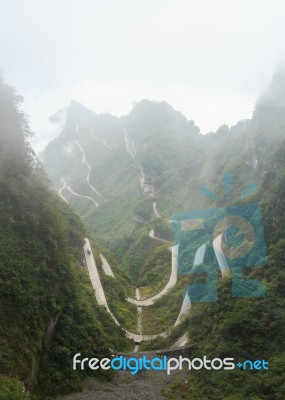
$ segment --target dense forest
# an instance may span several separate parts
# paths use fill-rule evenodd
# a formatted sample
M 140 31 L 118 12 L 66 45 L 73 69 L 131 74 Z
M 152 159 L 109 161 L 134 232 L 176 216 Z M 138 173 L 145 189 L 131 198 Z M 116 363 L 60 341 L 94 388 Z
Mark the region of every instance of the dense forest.
M 80 389 L 85 372 L 73 371 L 71 361 L 74 354 L 78 352 L 89 355 L 106 356 L 115 348 L 127 349 L 128 345 L 121 331 L 102 308 L 97 305 L 87 272 L 83 262 L 83 239 L 87 234 L 86 228 L 70 208 L 54 193 L 48 189 L 48 181 L 28 142 L 31 133 L 28 126 L 26 116 L 21 110 L 21 97 L 16 94 L 14 89 L 0 81 L 0 88 L 0 283 L 0 399 L 18 400 L 30 398 L 28 393 L 45 394 L 58 394 Z M 110 379 L 110 374 L 101 373 L 103 379 Z
M 219 280 L 218 293 L 218 301 L 213 303 L 195 303 L 189 318 L 189 331 L 191 335 L 191 357 L 207 354 L 209 358 L 230 356 L 239 361 L 261 359 L 268 359 L 269 371 L 249 371 L 238 370 L 222 372 L 212 371 L 194 371 L 188 385 L 172 384 L 164 393 L 171 399 L 183 398 L 197 400 L 215 399 L 238 400 L 248 399 L 253 400 L 282 400 L 285 395 L 285 337 L 284 333 L 285 321 L 285 275 L 284 271 L 285 259 L 285 240 L 284 236 L 285 228 L 285 143 L 283 143 L 275 153 L 268 169 L 264 176 L 260 190 L 250 200 L 261 202 L 263 209 L 263 215 L 268 255 L 268 264 L 263 267 L 259 267 L 246 271 L 246 278 L 256 278 L 262 281 L 266 287 L 266 295 L 259 298 L 232 298 L 232 280 Z

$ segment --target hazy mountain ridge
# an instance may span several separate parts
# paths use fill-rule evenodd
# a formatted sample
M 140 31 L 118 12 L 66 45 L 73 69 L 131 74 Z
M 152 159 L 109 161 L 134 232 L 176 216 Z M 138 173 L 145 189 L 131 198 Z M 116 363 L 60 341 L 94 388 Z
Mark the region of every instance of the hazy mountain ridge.
M 129 114 L 120 118 L 103 115 L 90 114 L 88 119 L 81 117 L 73 120 L 73 125 L 66 127 L 61 135 L 47 146 L 41 157 L 54 186 L 58 189 L 62 186 L 61 178 L 65 177 L 77 193 L 90 195 L 90 188 L 86 187 L 86 167 L 82 162 L 82 155 L 73 142 L 79 139 L 91 168 L 90 180 L 106 200 L 93 196 L 100 206 L 95 208 L 92 203 L 74 196 L 65 190 L 66 197 L 79 213 L 97 239 L 112 250 L 120 248 L 119 242 L 124 238 L 132 237 L 135 226 L 136 209 L 140 203 L 148 201 L 142 191 L 156 199 L 160 214 L 168 219 L 173 212 L 208 207 L 212 204 L 200 192 L 201 185 L 209 185 L 221 193 L 223 181 L 222 175 L 226 172 L 236 175 L 237 182 L 242 182 L 244 186 L 253 182 L 259 183 L 268 166 L 273 153 L 282 140 L 284 120 L 278 100 L 279 93 L 276 81 L 284 81 L 282 74 L 276 74 L 267 91 L 266 102 L 264 95 L 257 101 L 252 120 L 241 121 L 232 127 L 222 126 L 215 134 L 201 135 L 198 127 L 166 103 L 146 100 L 136 103 Z M 243 188 L 238 184 L 233 195 L 238 197 Z M 265 122 L 268 112 L 267 122 L 270 126 L 270 132 Z M 275 119 L 276 112 L 279 117 Z M 140 187 L 143 181 L 144 187 Z
M 252 300 L 231 299 L 229 281 L 219 281 L 219 302 L 209 305 L 201 304 L 192 308 L 190 316 L 193 351 L 198 355 L 204 353 L 220 356 L 231 354 L 254 357 L 260 346 L 266 350 L 264 357 L 270 357 L 273 367 L 282 377 L 285 373 L 281 366 L 283 355 L 278 355 L 284 317 L 284 299 L 282 267 L 284 263 L 284 236 L 283 177 L 284 105 L 278 101 L 279 91 L 275 91 L 278 80 L 285 78 L 278 73 L 273 79 L 273 89 L 258 101 L 252 119 L 241 121 L 231 128 L 223 126 L 215 133 L 204 136 L 200 135 L 197 127 L 165 103 L 152 102 L 145 100 L 137 104 L 128 116 L 117 118 L 106 114 L 100 115 L 91 112 L 73 115 L 68 120 L 61 135 L 47 146 L 41 157 L 54 186 L 65 200 L 78 211 L 98 241 L 112 251 L 120 268 L 131 275 L 133 286 L 143 286 L 143 291 L 158 290 L 162 280 L 169 272 L 167 257 L 167 246 L 153 241 L 149 236 L 151 228 L 161 238 L 169 238 L 170 230 L 169 218 L 173 212 L 212 207 L 225 204 L 224 173 L 233 173 L 232 201 L 236 199 L 250 183 L 257 182 L 258 193 L 250 199 L 257 202 L 261 200 L 265 211 L 265 223 L 270 263 L 268 268 L 251 274 L 263 280 L 268 287 L 268 298 Z M 240 400 L 247 397 L 255 386 L 257 395 L 255 399 L 281 400 L 283 393 L 282 382 L 271 374 L 267 386 L 262 383 L 263 375 L 247 377 L 247 386 L 239 385 L 243 379 L 237 370 L 228 380 L 222 375 L 215 377 L 217 385 L 211 385 L 212 375 L 200 373 L 187 385 L 174 384 L 166 390 L 167 397 L 175 399 L 186 394 L 196 399 L 215 399 Z M 150 310 L 146 310 L 144 328 L 151 332 L 169 327 L 174 319 L 188 280 L 180 277 L 177 286 L 166 299 L 162 299 Z M 203 195 L 200 190 L 202 186 L 207 186 L 221 198 L 218 204 Z M 248 339 L 241 331 L 239 316 L 250 329 L 251 335 Z M 168 346 L 169 341 L 159 338 L 150 345 L 154 348 Z M 241 388 L 236 396 L 232 395 L 237 386 Z M 262 337 L 265 329 L 269 337 Z M 114 297 L 119 297 L 115 290 Z

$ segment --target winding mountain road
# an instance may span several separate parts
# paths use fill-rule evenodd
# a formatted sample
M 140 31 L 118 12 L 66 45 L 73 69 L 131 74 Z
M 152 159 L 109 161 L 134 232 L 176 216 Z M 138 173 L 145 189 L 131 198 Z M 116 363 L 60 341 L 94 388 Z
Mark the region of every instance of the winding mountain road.
M 95 193 L 105 201 L 105 199 L 102 195 L 90 182 L 90 177 L 91 167 L 87 161 L 84 149 L 82 147 L 78 141 L 77 141 L 72 142 L 76 145 L 82 154 L 82 162 L 87 168 L 87 175 L 86 180 L 91 190 Z
M 231 272 L 226 259 L 223 252 L 221 244 L 222 244 L 222 234 L 221 234 L 215 238 L 213 242 L 213 246 L 216 257 L 221 271 L 222 277 L 224 277 L 231 276 Z
M 105 294 L 101 282 L 97 267 L 94 259 L 93 254 L 90 243 L 88 239 L 89 238 L 85 238 L 85 243 L 83 247 L 84 249 L 84 253 L 87 267 L 92 285 L 95 291 L 95 296 L 98 303 L 100 305 L 104 306 L 115 322 L 116 324 L 120 326 L 119 322 L 117 320 L 112 313 L 109 308 Z
M 172 349 L 183 347 L 189 342 L 188 332 L 185 333 L 175 342 L 173 346 L 171 346 L 171 350 Z
M 138 334 L 142 335 L 143 334 L 142 321 L 142 306 L 140 305 L 137 306 L 138 318 Z M 140 301 L 141 297 L 140 296 L 140 289 L 138 288 L 136 288 L 136 297 L 137 301 Z
M 123 328 L 110 310 L 107 302 L 98 271 L 93 255 L 89 240 L 85 237 L 84 252 L 87 266 L 91 282 L 94 289 L 97 303 L 105 307 L 107 311 L 115 322 L 125 333 L 128 338 L 134 340 L 135 344 L 134 352 L 139 351 L 139 344 L 143 341 L 149 341 L 159 337 L 168 337 L 171 331 L 171 329 L 159 334 L 151 335 L 143 335 L 142 316 L 143 306 L 150 306 L 167 294 L 168 291 L 174 287 L 177 281 L 178 267 L 178 251 L 179 245 L 174 245 L 170 247 L 171 255 L 171 272 L 169 280 L 163 289 L 154 295 L 144 299 L 141 298 L 140 289 L 136 287 L 136 298 L 126 297 L 127 301 L 137 306 L 137 333 L 130 332 Z M 218 235 L 213 241 L 213 247 L 223 277 L 231 275 L 231 273 L 221 247 L 222 235 Z M 173 326 L 178 326 L 188 314 L 191 308 L 191 302 L 187 292 L 183 300 L 179 314 Z M 203 264 L 208 242 L 201 245 L 197 250 L 194 257 L 193 266 Z M 104 256 L 100 254 L 102 262 L 102 267 L 105 274 L 111 277 L 115 277 L 111 268 Z M 186 345 L 189 340 L 187 332 L 174 343 L 173 348 L 182 347 Z M 82 162 L 87 166 L 88 170 L 87 181 L 90 187 L 89 178 L 91 168 L 87 162 L 84 151 L 78 142 L 75 143 L 81 151 L 83 155 Z M 64 199 L 62 192 L 65 189 L 70 190 L 73 194 L 77 195 L 63 180 L 63 186 L 59 192 L 60 196 Z M 150 237 L 165 243 L 169 243 L 169 241 L 156 237 L 153 228 L 149 234 Z M 153 202 L 153 209 L 154 213 L 159 219 L 160 215 L 157 209 L 156 202 Z M 99 192 L 93 187 L 93 191 L 98 194 Z M 80 197 L 89 197 L 80 195 Z
M 157 204 L 155 200 L 153 203 L 153 209 L 154 213 L 157 218 L 161 218 L 161 216 L 159 212 L 158 213 Z
M 88 270 L 92 286 L 95 292 L 95 296 L 98 304 L 104 306 L 109 314 L 110 314 L 115 323 L 124 331 L 126 336 L 130 339 L 134 340 L 135 343 L 139 343 L 143 341 L 149 341 L 154 339 L 158 337 L 166 337 L 169 335 L 169 331 L 154 335 L 143 335 L 139 333 L 133 333 L 129 331 L 122 327 L 109 308 L 102 284 L 100 278 L 91 247 L 90 242 L 87 237 L 85 239 L 85 243 L 83 247 L 86 263 Z
M 186 293 L 186 294 L 184 297 L 183 302 L 181 307 L 180 312 L 177 318 L 175 324 L 174 322 L 174 326 L 178 326 L 180 324 L 190 311 L 191 307 L 191 303 L 190 299 L 188 295 L 188 293 Z
M 85 198 L 89 200 L 94 204 L 95 204 L 96 207 L 99 207 L 99 205 L 94 199 L 89 196 L 85 195 L 80 195 L 82 194 L 77 193 L 73 190 L 71 189 L 71 185 L 68 185 L 66 189 L 70 191 L 73 195 L 78 197 Z
M 108 276 L 115 278 L 114 274 L 109 264 L 104 256 L 100 253 L 100 257 L 102 262 L 102 267 L 104 271 L 104 273 Z
M 121 326 L 119 322 L 110 310 L 100 278 L 98 270 L 88 238 L 85 238 L 84 249 L 84 253 L 87 267 L 91 283 L 94 290 L 97 303 L 105 308 L 116 324 L 121 327 L 127 337 L 135 341 L 135 351 L 138 351 L 139 345 L 142 341 L 149 341 L 159 337 L 168 337 L 170 333 L 171 329 L 154 335 L 144 335 L 143 332 L 142 318 L 143 306 L 150 306 L 168 293 L 168 291 L 174 287 L 177 281 L 177 263 L 178 245 L 170 246 L 171 256 L 171 273 L 168 282 L 162 290 L 154 295 L 146 299 L 142 299 L 140 293 L 140 289 L 136 288 L 136 299 L 127 298 L 128 301 L 137 305 L 137 333 L 130 332 Z M 78 140 L 73 142 L 82 154 L 82 163 L 86 166 L 87 170 L 86 182 L 94 194 L 105 200 L 103 196 L 90 182 L 91 167 L 86 158 L 85 152 Z M 63 194 L 63 190 L 68 190 L 72 195 L 87 199 L 93 203 L 97 207 L 99 206 L 98 202 L 93 198 L 87 195 L 83 195 L 74 191 L 64 178 L 62 178 L 62 186 L 58 192 L 60 197 L 67 203 L 69 203 Z M 191 307 L 191 303 L 187 294 L 184 298 L 179 314 L 173 326 L 178 326 L 189 311 Z M 115 278 L 114 274 L 109 264 L 104 256 L 100 254 L 102 262 L 102 268 L 105 274 L 110 277 Z M 152 189 L 152 185 L 146 183 L 142 171 L 142 186 L 149 195 L 153 196 Z M 170 241 L 155 237 L 154 229 L 148 234 L 152 239 L 160 241 L 164 243 L 173 243 Z M 187 341 L 186 334 L 176 342 L 176 346 L 184 345 Z M 153 201 L 153 211 L 157 219 L 161 217 L 158 211 L 156 201 Z M 133 156 L 136 154 L 132 143 L 127 143 L 131 154 Z M 113 148 L 105 141 L 104 145 L 110 149 Z
M 68 202 L 65 197 L 64 197 L 62 193 L 64 189 L 65 190 L 67 188 L 67 184 L 64 178 L 61 178 L 62 182 L 63 182 L 63 186 L 60 188 L 58 192 L 60 197 L 68 204 Z
M 155 235 L 154 229 L 152 229 L 149 233 L 149 237 L 153 239 L 157 240 L 164 243 L 173 243 L 172 241 L 160 238 L 156 236 Z

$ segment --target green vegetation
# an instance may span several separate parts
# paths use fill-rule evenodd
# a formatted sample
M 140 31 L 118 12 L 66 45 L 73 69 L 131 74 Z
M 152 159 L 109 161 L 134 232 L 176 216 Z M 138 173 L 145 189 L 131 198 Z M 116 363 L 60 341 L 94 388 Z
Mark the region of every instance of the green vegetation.
M 157 275 L 157 273 L 163 272 L 167 267 L 171 258 L 170 253 L 168 256 L 167 265 L 164 264 L 165 258 L 161 261 L 159 258 L 162 252 L 160 250 L 162 246 L 165 247 L 163 244 L 149 237 L 148 233 L 149 231 L 149 227 L 145 227 L 135 235 L 135 239 L 125 256 L 124 260 L 127 269 L 132 279 L 132 281 L 136 287 L 144 286 L 156 283 L 161 280 L 161 275 Z M 149 267 L 152 266 L 157 270 L 151 277 L 145 275 L 150 274 Z M 167 249 L 164 249 L 167 255 Z M 156 280 L 149 280 L 154 278 Z
M 67 198 L 80 214 L 83 220 L 98 242 L 112 252 L 117 262 L 118 269 L 131 277 L 119 283 L 103 277 L 109 299 L 114 298 L 112 306 L 114 311 L 130 327 L 135 321 L 127 315 L 129 308 L 121 305 L 124 294 L 134 292 L 135 286 L 141 286 L 143 295 L 154 293 L 163 286 L 169 270 L 170 257 L 166 245 L 150 238 L 149 231 L 153 228 L 157 236 L 171 240 L 170 226 L 167 222 L 175 212 L 204 209 L 229 205 L 236 201 L 248 185 L 256 183 L 258 192 L 249 199 L 262 205 L 269 257 L 269 266 L 262 268 L 252 268 L 245 272 L 247 276 L 262 279 L 267 287 L 267 296 L 263 298 L 231 298 L 231 279 L 219 279 L 218 301 L 214 303 L 198 303 L 193 305 L 189 321 L 185 321 L 191 334 L 192 354 L 219 357 L 230 356 L 252 358 L 262 357 L 268 359 L 271 366 L 268 373 L 243 374 L 243 371 L 223 372 L 204 371 L 192 373 L 188 384 L 175 383 L 166 389 L 167 397 L 175 399 L 182 398 L 218 400 L 224 399 L 279 400 L 284 399 L 284 285 L 285 179 L 284 141 L 285 123 L 285 74 L 281 71 L 275 75 L 268 89 L 257 102 L 252 119 L 238 122 L 234 127 L 222 126 L 215 134 L 199 135 L 199 129 L 182 115 L 167 104 L 145 100 L 135 104 L 128 116 L 117 118 L 106 115 L 99 116 L 79 107 L 74 112 L 74 105 L 67 110 L 68 117 L 64 131 L 55 141 L 48 145 L 41 157 L 55 188 L 61 187 L 60 178 L 68 176 L 74 188 L 90 196 L 90 191 L 86 186 L 86 167 L 82 163 L 80 154 L 69 147 L 76 138 L 85 150 L 86 158 L 92 167 L 90 181 L 105 197 L 98 208 L 82 199 Z M 179 307 L 178 297 L 182 296 L 183 286 L 178 285 L 171 292 L 169 298 L 163 298 L 153 308 L 143 310 L 144 328 L 149 333 L 157 332 L 172 324 Z M 191 235 L 190 249 L 186 245 L 179 255 L 180 265 L 186 269 L 203 237 Z M 169 346 L 182 332 L 184 325 L 174 331 L 169 339 L 158 338 L 151 343 L 141 345 L 143 349 Z M 227 198 L 223 178 L 225 173 L 233 175 L 232 199 Z M 206 186 L 219 197 L 215 201 L 201 193 L 201 186 Z M 156 198 L 161 219 L 155 218 L 151 211 L 151 201 Z M 149 187 L 149 198 L 144 194 L 140 185 L 141 173 Z M 213 265 L 213 252 L 209 251 L 204 267 Z M 206 274 L 200 274 L 193 278 L 197 282 L 204 282 Z M 212 223 L 221 218 L 217 212 L 212 219 Z M 212 240 L 205 235 L 205 240 Z
M 170 241 L 171 242 L 173 240 L 171 227 L 171 223 L 168 222 L 160 218 L 158 219 L 156 219 L 154 223 L 154 232 L 155 236 L 164 240 Z
M 142 277 L 139 283 L 141 290 L 141 297 L 149 297 L 152 295 L 157 293 L 164 288 L 169 279 L 171 272 L 171 254 L 167 246 L 162 245 L 156 248 L 147 259 L 141 270 L 141 275 Z
M 231 298 L 231 279 L 219 280 L 218 301 L 213 303 L 199 303 L 193 304 L 189 323 L 189 331 L 191 335 L 192 357 L 199 357 L 205 353 L 209 358 L 220 357 L 233 357 L 237 360 L 254 359 L 264 359 L 269 361 L 269 371 L 246 372 L 241 370 L 233 370 L 226 373 L 214 371 L 191 371 L 191 379 L 187 385 L 178 383 L 171 384 L 164 392 L 171 399 L 183 398 L 200 399 L 226 399 L 231 400 L 248 398 L 258 400 L 280 400 L 284 398 L 285 392 L 284 382 L 285 378 L 284 348 L 285 344 L 284 328 L 285 324 L 285 290 L 284 281 L 285 275 L 283 269 L 285 262 L 285 221 L 284 217 L 285 209 L 284 197 L 285 179 L 284 175 L 285 159 L 285 146 L 283 145 L 275 154 L 271 167 L 266 174 L 261 188 L 255 199 L 262 199 L 267 242 L 269 254 L 269 262 L 266 267 L 249 270 L 246 276 L 262 279 L 267 288 L 267 296 L 259 298 Z
M 134 212 L 135 212 L 135 216 L 139 223 L 140 222 L 146 223 L 148 222 L 152 219 L 153 215 L 152 200 L 148 198 L 145 198 L 137 205 Z
M 35 160 L 27 141 L 30 133 L 24 115 L 19 109 L 21 98 L 15 95 L 13 90 L 0 81 L 0 185 L 1 189 L 0 206 L 1 221 L 0 230 L 0 352 L 1 373 L 10 377 L 1 379 L 1 398 L 26 399 L 24 391 L 16 397 L 22 386 L 34 393 L 54 395 L 80 389 L 82 378 L 91 371 L 80 372 L 72 370 L 72 358 L 75 353 L 90 356 L 107 356 L 111 349 L 128 348 L 128 342 L 105 310 L 98 306 L 85 268 L 82 263 L 83 255 L 83 239 L 86 235 L 86 230 L 74 212 L 52 192 L 47 188 L 46 179 L 40 166 Z M 100 373 L 103 379 L 110 378 L 110 373 Z M 17 384 L 15 379 L 22 383 Z
M 102 276 L 102 284 L 104 288 L 109 307 L 112 312 L 122 326 L 122 327 L 131 332 L 137 332 L 137 309 L 135 305 L 127 302 L 126 299 L 126 292 L 123 287 L 118 280 L 111 277 Z
M 143 307 L 143 326 L 144 334 L 148 335 L 161 333 L 168 330 L 170 328 L 172 328 L 179 314 L 182 304 L 184 297 L 185 289 L 187 286 L 188 277 L 184 277 L 179 279 L 175 287 L 168 292 L 167 296 L 163 297 L 157 301 L 154 305 L 147 307 Z
M 17 380 L 17 379 L 4 376 L 0 376 L 0 400 L 32 400 L 34 399 L 33 395 L 32 397 L 27 393 L 25 388 L 23 384 Z

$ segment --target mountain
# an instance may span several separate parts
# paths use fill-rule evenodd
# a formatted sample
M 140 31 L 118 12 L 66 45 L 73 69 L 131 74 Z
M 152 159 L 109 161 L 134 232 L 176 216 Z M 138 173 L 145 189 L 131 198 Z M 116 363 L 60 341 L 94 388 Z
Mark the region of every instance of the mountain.
M 200 357 L 206 353 L 209 359 L 216 358 L 233 357 L 238 361 L 263 359 L 268 361 L 268 371 L 264 370 L 257 371 L 236 369 L 232 371 L 208 371 L 204 370 L 191 372 L 191 378 L 187 384 L 171 383 L 165 393 L 169 399 L 188 398 L 195 400 L 221 399 L 230 400 L 241 400 L 245 399 L 260 400 L 280 400 L 284 398 L 285 388 L 284 384 L 285 376 L 285 337 L 284 333 L 285 319 L 285 299 L 284 270 L 285 260 L 284 256 L 285 244 L 285 139 L 273 155 L 258 192 L 250 200 L 254 202 L 259 202 L 262 206 L 266 241 L 269 259 L 267 264 L 262 268 L 249 268 L 245 272 L 247 279 L 257 279 L 262 281 L 266 288 L 266 295 L 258 298 L 232 298 L 232 280 L 219 280 L 219 301 L 211 303 L 196 303 L 191 311 L 189 321 L 189 331 L 191 335 L 192 357 Z
M 84 237 L 89 236 L 88 232 L 78 217 L 47 185 L 47 178 L 28 143 L 30 132 L 25 116 L 20 107 L 21 99 L 14 90 L 1 81 L 0 86 L 0 208 L 1 212 L 0 235 L 0 392 L 0 399 L 27 399 L 31 393 L 54 395 L 80 389 L 82 379 L 87 372 L 72 371 L 71 359 L 75 353 L 98 356 L 108 355 L 115 349 L 129 349 L 129 343 L 121 331 L 104 309 L 97 304 L 85 265 L 83 249 Z M 100 247 L 94 241 L 93 246 L 94 256 L 99 258 Z M 107 380 L 110 376 L 101 372 L 96 375 Z M 79 106 L 74 104 L 73 112 Z
M 279 92 L 273 89 L 284 75 L 278 73 L 274 78 L 267 92 L 272 95 L 262 95 L 258 101 L 252 119 L 241 121 L 231 128 L 223 126 L 214 134 L 200 135 L 198 127 L 166 103 L 144 100 L 134 104 L 133 108 L 129 114 L 120 118 L 114 117 L 107 114 L 98 115 L 87 111 L 81 105 L 74 114 L 72 103 L 67 109 L 67 122 L 58 138 L 51 142 L 40 156 L 54 187 L 79 214 L 94 236 L 99 242 L 113 252 L 120 264 L 121 268 L 131 274 L 134 284 L 138 284 L 138 270 L 144 269 L 143 264 L 134 271 L 130 259 L 131 246 L 148 224 L 156 229 L 175 212 L 199 209 L 212 206 L 213 202 L 201 192 L 201 186 L 208 186 L 223 196 L 223 174 L 233 174 L 233 198 L 237 198 L 244 188 L 253 182 L 260 185 L 274 152 L 282 141 L 284 117 L 280 111 Z M 279 118 L 270 121 L 274 134 L 266 129 L 264 106 L 271 110 L 269 115 L 280 112 Z M 156 207 L 161 218 L 154 218 L 152 206 L 155 199 Z
M 240 400 L 246 398 L 254 400 L 269 399 L 278 400 L 284 398 L 284 290 L 283 286 L 284 246 L 284 176 L 285 104 L 284 100 L 285 76 L 284 70 L 280 68 L 256 103 L 252 118 L 240 121 L 233 127 L 221 126 L 216 133 L 201 135 L 197 126 L 165 102 L 143 100 L 135 104 L 129 114 L 120 118 L 83 112 L 73 114 L 72 105 L 66 109 L 68 122 L 59 137 L 51 142 L 40 156 L 55 191 L 77 211 L 98 242 L 110 251 L 118 268 L 118 274 L 123 273 L 130 277 L 129 293 L 134 299 L 136 287 L 145 297 L 154 296 L 165 287 L 171 270 L 169 248 L 177 239 L 183 242 L 183 232 L 174 237 L 178 217 L 186 220 L 185 225 L 192 235 L 187 215 L 208 210 L 205 214 L 212 212 L 207 224 L 213 224 L 227 209 L 247 209 L 246 204 L 256 204 L 256 210 L 262 210 L 262 214 L 255 211 L 248 220 L 253 226 L 258 220 L 264 231 L 268 259 L 260 257 L 256 265 L 264 268 L 249 268 L 245 270 L 246 279 L 256 279 L 262 282 L 268 295 L 251 298 L 232 297 L 232 278 L 222 276 L 222 270 L 217 273 L 218 300 L 211 303 L 193 302 L 181 325 L 174 328 L 168 338 L 159 337 L 149 343 L 141 343 L 141 349 L 170 347 L 187 330 L 191 340 L 191 355 L 198 357 L 205 355 L 222 358 L 232 356 L 236 359 L 259 358 L 268 359 L 272 369 L 245 375 L 245 371 L 236 370 L 231 373 L 201 371 L 196 373 L 188 384 L 175 382 L 164 390 L 168 398 L 215 399 Z M 155 334 L 174 326 L 187 285 L 206 283 L 202 275 L 211 268 L 219 268 L 215 255 L 214 242 L 217 236 L 185 236 L 189 246 L 178 250 L 178 281 L 154 304 L 142 308 L 142 324 L 145 334 Z M 193 265 L 189 273 L 184 273 L 180 268 L 189 265 L 189 258 L 198 259 L 198 251 L 204 239 L 205 251 L 200 270 Z M 210 289 L 214 290 L 214 283 L 210 282 Z

